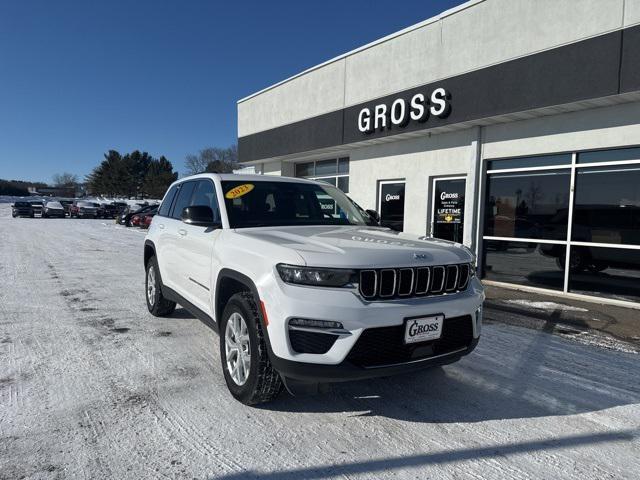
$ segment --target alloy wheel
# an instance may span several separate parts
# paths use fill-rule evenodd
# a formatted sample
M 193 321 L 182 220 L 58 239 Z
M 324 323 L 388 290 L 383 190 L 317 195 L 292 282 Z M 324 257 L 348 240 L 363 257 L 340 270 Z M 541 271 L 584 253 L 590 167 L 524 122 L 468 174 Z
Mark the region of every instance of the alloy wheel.
M 243 317 L 238 313 L 234 311 L 227 321 L 225 331 L 225 349 L 227 370 L 234 382 L 239 386 L 244 385 L 248 379 L 251 361 L 250 342 L 247 325 Z

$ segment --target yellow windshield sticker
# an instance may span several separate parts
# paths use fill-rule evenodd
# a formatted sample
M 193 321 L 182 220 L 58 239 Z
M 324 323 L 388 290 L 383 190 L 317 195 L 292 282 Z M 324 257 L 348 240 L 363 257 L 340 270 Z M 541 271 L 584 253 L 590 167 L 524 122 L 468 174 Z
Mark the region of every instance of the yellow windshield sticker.
M 254 184 L 242 184 L 226 192 L 225 197 L 227 199 L 233 199 L 238 198 L 248 193 L 254 189 Z

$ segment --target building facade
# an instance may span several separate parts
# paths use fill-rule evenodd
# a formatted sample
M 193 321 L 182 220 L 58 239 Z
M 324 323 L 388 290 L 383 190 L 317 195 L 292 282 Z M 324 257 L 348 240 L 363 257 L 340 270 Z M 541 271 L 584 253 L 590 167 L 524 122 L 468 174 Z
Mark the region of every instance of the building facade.
M 579 295 L 637 307 L 640 300 L 640 0 L 475 0 L 324 63 L 238 101 L 238 140 L 240 161 L 261 173 L 316 178 L 340 187 L 362 207 L 379 211 L 383 225 L 412 234 L 429 235 L 465 243 L 478 253 L 479 269 L 485 282 L 568 295 Z

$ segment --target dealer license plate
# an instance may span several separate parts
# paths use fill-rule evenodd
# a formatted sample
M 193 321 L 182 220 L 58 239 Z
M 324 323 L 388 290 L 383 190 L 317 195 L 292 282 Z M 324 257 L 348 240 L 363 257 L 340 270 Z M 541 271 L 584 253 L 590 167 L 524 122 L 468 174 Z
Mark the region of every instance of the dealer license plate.
M 405 335 L 404 339 L 406 344 L 436 340 L 441 337 L 444 319 L 444 315 L 436 315 L 427 317 L 417 318 L 407 320 L 405 330 Z

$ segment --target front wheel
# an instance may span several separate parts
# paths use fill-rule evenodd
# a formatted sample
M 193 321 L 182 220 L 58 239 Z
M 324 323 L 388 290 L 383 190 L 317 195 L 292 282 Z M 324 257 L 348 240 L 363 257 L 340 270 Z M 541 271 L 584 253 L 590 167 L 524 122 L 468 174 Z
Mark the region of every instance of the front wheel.
M 162 284 L 156 257 L 154 256 L 148 260 L 146 269 L 145 296 L 148 309 L 151 314 L 158 317 L 162 317 L 170 315 L 176 309 L 176 303 L 165 298 L 162 293 Z
M 225 307 L 219 330 L 221 361 L 225 379 L 229 390 L 234 397 L 245 405 L 253 405 L 270 401 L 277 397 L 283 388 L 283 384 L 279 374 L 272 366 L 268 356 L 264 332 L 255 300 L 250 292 L 241 292 L 232 296 Z

